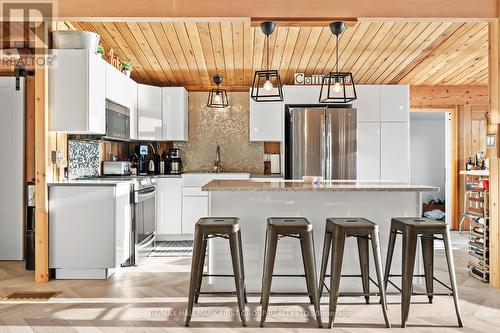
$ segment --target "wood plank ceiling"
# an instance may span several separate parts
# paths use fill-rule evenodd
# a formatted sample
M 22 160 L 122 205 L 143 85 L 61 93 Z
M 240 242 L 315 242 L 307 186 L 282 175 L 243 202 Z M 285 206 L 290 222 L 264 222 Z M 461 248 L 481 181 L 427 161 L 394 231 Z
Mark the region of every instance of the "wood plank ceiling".
M 139 82 L 161 86 L 185 86 L 190 90 L 205 90 L 213 86 L 212 76 L 220 72 L 224 78 L 224 85 L 235 90 L 244 89 L 251 85 L 254 71 L 265 67 L 264 44 L 265 39 L 259 28 L 251 26 L 248 20 L 233 21 L 183 22 L 73 22 L 74 28 L 93 31 L 101 35 L 102 44 L 106 50 L 112 49 L 122 59 L 130 59 L 136 69 L 132 75 Z M 349 27 L 341 37 L 339 42 L 340 66 L 342 70 L 352 72 L 358 84 L 388 84 L 405 83 L 413 85 L 488 85 L 488 39 L 487 23 L 417 22 L 377 22 L 361 21 Z M 279 69 L 284 84 L 292 84 L 294 72 L 303 72 L 307 74 L 323 74 L 329 72 L 335 64 L 335 38 L 327 27 L 278 27 L 270 38 L 270 68 Z

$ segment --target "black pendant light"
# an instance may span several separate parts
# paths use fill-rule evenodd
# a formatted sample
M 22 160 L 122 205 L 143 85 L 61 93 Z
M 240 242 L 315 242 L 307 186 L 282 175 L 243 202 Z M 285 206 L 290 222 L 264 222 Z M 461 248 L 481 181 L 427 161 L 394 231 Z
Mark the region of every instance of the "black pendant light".
M 345 22 L 334 22 L 330 24 L 330 31 L 336 35 L 336 63 L 335 70 L 329 73 L 323 77 L 320 91 L 319 102 L 322 103 L 347 104 L 357 99 L 354 81 L 351 72 L 339 72 L 339 64 L 338 45 L 339 35 L 345 31 Z
M 213 79 L 215 83 L 218 86 L 214 89 L 212 89 L 209 93 L 207 105 L 208 107 L 217 108 L 224 108 L 229 106 L 229 104 L 226 90 L 220 88 L 220 84 L 221 84 L 223 79 L 221 75 L 220 74 L 216 74 Z
M 280 76 L 277 70 L 269 70 L 269 35 L 271 35 L 275 29 L 275 22 L 262 22 L 260 25 L 262 31 L 266 36 L 266 69 L 255 72 L 251 93 L 251 98 L 258 102 L 270 102 L 283 101 L 283 94 Z

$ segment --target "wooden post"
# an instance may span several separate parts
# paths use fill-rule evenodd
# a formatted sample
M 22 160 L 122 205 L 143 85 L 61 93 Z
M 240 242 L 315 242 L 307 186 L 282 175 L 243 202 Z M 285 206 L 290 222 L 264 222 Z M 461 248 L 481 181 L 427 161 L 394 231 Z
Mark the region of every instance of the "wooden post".
M 499 205 L 500 201 L 499 194 L 500 171 L 499 159 L 495 156 L 489 156 L 490 160 L 490 203 L 489 207 L 490 219 L 489 243 L 490 249 L 490 283 L 492 287 L 500 288 L 500 244 Z M 499 123 L 500 116 L 499 111 L 499 74 L 499 52 L 500 48 L 499 31 L 499 26 L 498 19 L 489 22 L 489 77 L 490 99 L 490 107 L 489 124 L 494 125 Z
M 45 63 L 39 63 L 37 60 L 35 70 L 35 198 L 36 202 L 35 215 L 35 282 L 46 282 L 49 280 L 48 257 L 48 209 L 46 172 L 49 161 L 47 150 L 48 144 L 48 69 Z M 42 23 L 36 29 L 35 46 L 38 54 L 34 55 L 39 59 L 45 56 L 47 51 L 48 37 L 46 26 L 49 23 Z

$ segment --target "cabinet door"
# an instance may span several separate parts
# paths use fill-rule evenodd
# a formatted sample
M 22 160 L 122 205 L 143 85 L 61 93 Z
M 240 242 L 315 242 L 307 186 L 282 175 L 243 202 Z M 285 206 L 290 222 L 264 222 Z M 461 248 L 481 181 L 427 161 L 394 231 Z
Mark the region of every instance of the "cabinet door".
M 249 136 L 250 141 L 282 141 L 282 136 L 283 102 L 261 102 L 259 103 L 250 98 Z
M 105 134 L 106 130 L 106 125 L 105 110 L 106 106 L 105 85 L 105 68 L 106 62 L 101 57 L 89 52 L 88 71 L 88 133 Z
M 181 185 L 182 181 L 180 177 L 178 178 L 158 178 L 157 189 L 157 224 L 158 234 L 180 235 L 182 232 L 182 194 Z
M 185 88 L 181 87 L 164 87 L 162 90 L 162 103 L 163 125 L 163 140 L 172 141 L 188 141 L 188 94 Z
M 129 105 L 130 111 L 130 139 L 134 140 L 137 139 L 137 124 L 138 120 L 137 107 L 138 98 L 137 94 L 138 90 L 137 84 L 134 80 L 130 79 L 128 81 L 129 87 L 130 107 Z
M 162 140 L 162 116 L 161 93 L 161 88 L 142 84 L 138 84 L 138 140 Z
M 380 122 L 380 104 L 381 100 L 380 91 L 380 86 L 374 85 L 361 85 L 356 87 L 357 99 L 353 103 L 353 107 L 357 109 L 357 121 Z
M 381 122 L 387 121 L 408 122 L 409 120 L 409 85 L 382 85 L 381 88 Z
M 128 83 L 128 77 L 126 76 L 116 68 L 110 64 L 106 62 L 106 98 L 116 103 L 129 108 L 130 102 Z
M 358 137 L 357 146 L 358 150 L 357 159 L 357 176 L 358 180 L 367 181 L 380 181 L 380 123 L 358 123 Z
M 206 217 L 208 214 L 208 196 L 184 196 L 182 203 L 182 234 L 194 234 L 194 229 L 195 223 L 202 217 Z
M 381 123 L 381 181 L 395 181 L 408 183 L 410 174 L 409 169 L 409 125 L 408 121 L 403 123 Z

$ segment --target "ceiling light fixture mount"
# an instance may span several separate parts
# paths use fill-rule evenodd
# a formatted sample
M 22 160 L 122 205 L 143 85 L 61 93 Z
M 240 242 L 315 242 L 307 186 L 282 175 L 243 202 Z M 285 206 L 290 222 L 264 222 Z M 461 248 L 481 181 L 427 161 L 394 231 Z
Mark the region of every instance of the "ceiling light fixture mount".
M 335 70 L 327 74 L 323 77 L 320 91 L 319 102 L 322 103 L 347 104 L 353 101 L 357 98 L 354 81 L 351 72 L 339 72 L 339 36 L 345 31 L 346 27 L 345 22 L 336 22 L 332 22 L 329 26 L 331 31 L 336 37 L 336 49 L 335 47 L 336 57 Z
M 223 80 L 223 78 L 220 74 L 216 74 L 213 78 L 213 80 L 217 87 L 213 89 L 210 90 L 208 98 L 207 107 L 216 108 L 224 108 L 229 106 L 229 104 L 226 90 L 221 88 L 220 87 L 221 84 Z
M 269 67 L 269 37 L 274 31 L 276 27 L 276 23 L 272 21 L 261 22 L 260 27 L 262 32 L 266 37 L 266 70 L 255 71 L 251 94 L 251 98 L 258 102 L 270 102 L 283 101 L 283 94 L 281 80 L 278 70 L 271 70 Z

